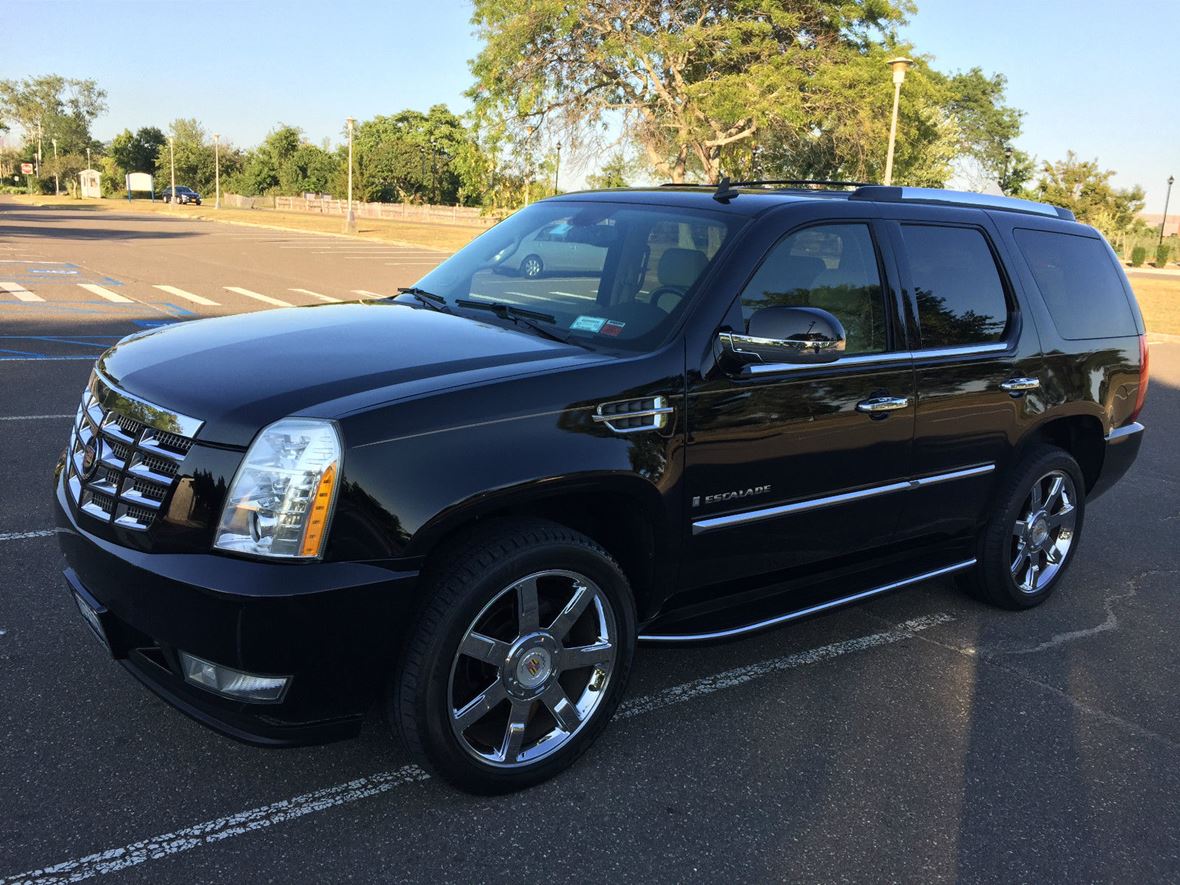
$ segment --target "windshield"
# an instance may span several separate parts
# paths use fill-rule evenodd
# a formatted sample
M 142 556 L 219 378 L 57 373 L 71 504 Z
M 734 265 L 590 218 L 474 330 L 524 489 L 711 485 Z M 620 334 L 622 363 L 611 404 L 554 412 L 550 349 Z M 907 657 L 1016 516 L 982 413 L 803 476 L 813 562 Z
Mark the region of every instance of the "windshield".
M 460 313 L 472 309 L 461 302 L 499 303 L 530 312 L 530 316 L 552 318 L 551 329 L 583 345 L 630 350 L 649 350 L 661 345 L 695 294 L 696 285 L 729 234 L 733 220 L 719 213 L 606 202 L 555 201 L 538 203 L 521 210 L 476 239 L 418 282 L 415 287 L 446 299 L 447 307 Z M 481 320 L 495 316 L 479 310 Z

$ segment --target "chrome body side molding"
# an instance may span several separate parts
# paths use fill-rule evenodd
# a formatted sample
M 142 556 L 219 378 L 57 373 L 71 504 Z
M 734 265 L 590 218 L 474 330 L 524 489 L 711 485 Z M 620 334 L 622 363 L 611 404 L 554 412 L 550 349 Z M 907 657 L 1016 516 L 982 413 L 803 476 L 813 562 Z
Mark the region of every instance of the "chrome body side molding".
M 976 559 L 972 558 L 941 568 L 926 572 L 847 596 L 831 600 L 796 611 L 740 627 L 720 631 L 692 634 L 640 634 L 638 639 L 645 642 L 660 643 L 678 643 L 708 641 L 729 638 L 765 629 L 855 602 L 930 579 L 967 569 L 976 564 Z
M 693 522 L 693 535 L 721 529 L 837 505 L 851 501 L 920 488 L 936 484 L 987 474 L 995 470 L 995 463 L 990 463 L 966 468 L 955 471 L 881 485 L 855 491 L 801 501 L 788 504 L 697 520 Z

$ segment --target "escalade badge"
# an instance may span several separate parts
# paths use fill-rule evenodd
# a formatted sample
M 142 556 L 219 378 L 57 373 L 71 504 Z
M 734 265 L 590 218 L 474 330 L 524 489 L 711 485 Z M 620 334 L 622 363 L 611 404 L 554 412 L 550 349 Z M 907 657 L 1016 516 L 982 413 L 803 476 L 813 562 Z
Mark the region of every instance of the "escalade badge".
M 699 507 L 703 503 L 707 506 L 720 503 L 744 499 L 750 497 L 768 494 L 771 490 L 771 485 L 767 484 L 748 488 L 729 491 L 704 496 L 703 501 L 700 496 L 693 496 L 692 507 Z

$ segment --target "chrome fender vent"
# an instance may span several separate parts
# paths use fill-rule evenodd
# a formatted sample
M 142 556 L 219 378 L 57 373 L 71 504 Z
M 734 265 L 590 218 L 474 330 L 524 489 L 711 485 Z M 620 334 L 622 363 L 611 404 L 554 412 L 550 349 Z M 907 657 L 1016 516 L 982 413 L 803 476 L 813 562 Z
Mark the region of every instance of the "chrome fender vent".
M 617 433 L 631 433 L 663 429 L 667 425 L 673 409 L 664 396 L 642 398 L 609 402 L 598 405 L 593 418 L 594 423 L 604 424 L 611 430 Z

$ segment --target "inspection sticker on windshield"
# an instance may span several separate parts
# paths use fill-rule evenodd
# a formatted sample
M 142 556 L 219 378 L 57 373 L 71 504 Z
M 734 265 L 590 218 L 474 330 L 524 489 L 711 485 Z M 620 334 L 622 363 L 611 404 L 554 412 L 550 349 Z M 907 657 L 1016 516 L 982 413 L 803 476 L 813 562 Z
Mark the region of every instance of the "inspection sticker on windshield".
M 585 315 L 581 315 L 574 320 L 570 327 L 571 330 L 594 332 L 595 333 L 599 332 L 607 322 L 606 318 Z
M 601 329 L 601 334 L 607 336 L 614 337 L 621 334 L 625 327 L 625 323 L 617 320 L 608 320 Z

